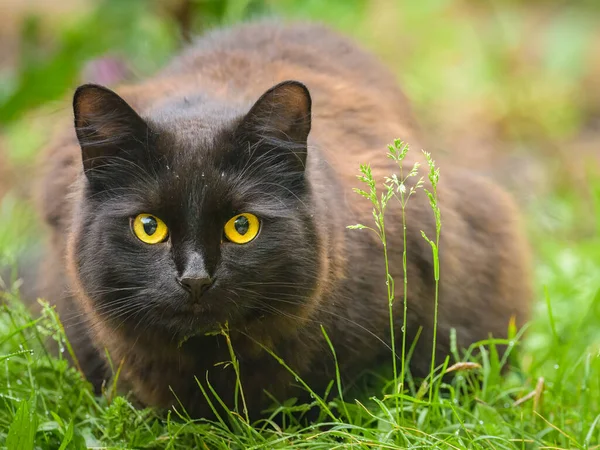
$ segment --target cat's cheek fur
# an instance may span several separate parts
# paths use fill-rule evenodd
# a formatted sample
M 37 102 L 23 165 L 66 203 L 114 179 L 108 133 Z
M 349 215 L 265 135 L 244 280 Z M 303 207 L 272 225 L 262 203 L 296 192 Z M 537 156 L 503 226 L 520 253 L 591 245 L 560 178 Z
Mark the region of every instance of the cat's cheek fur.
M 132 234 L 129 225 L 129 217 L 112 217 L 104 213 L 101 207 L 94 205 L 81 210 L 86 218 L 76 231 L 72 243 L 73 259 L 76 263 L 80 288 L 96 309 L 101 312 L 100 317 L 115 326 L 128 326 L 144 319 L 139 312 L 147 311 L 152 303 L 159 304 L 159 299 L 175 298 L 181 289 L 174 281 L 174 268 L 169 256 L 168 243 L 152 246 L 142 243 Z M 160 296 L 151 294 L 160 292 Z
M 251 317 L 258 319 L 272 316 L 276 318 L 287 313 L 301 316 L 316 289 L 320 269 L 315 227 L 309 214 L 287 219 L 271 219 L 263 221 L 259 235 L 247 245 L 238 245 L 227 242 L 223 245 L 221 266 L 216 278 L 223 280 L 223 284 L 238 300 L 246 318 Z

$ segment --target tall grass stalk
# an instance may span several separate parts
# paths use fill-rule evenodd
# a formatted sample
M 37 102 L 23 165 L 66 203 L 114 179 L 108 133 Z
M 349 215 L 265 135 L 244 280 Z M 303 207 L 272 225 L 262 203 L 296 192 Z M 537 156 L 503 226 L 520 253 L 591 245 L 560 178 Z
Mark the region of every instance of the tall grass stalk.
M 439 245 L 441 226 L 441 213 L 438 204 L 437 187 L 439 180 L 439 168 L 436 169 L 435 162 L 431 157 L 430 153 L 423 151 L 429 167 L 428 177 L 431 184 L 431 190 L 423 189 L 428 196 L 435 219 L 436 230 L 435 235 L 435 242 L 428 238 L 425 232 L 421 230 L 422 237 L 431 245 L 434 265 L 435 290 L 434 305 L 433 338 L 431 362 L 430 373 L 431 380 L 429 388 L 429 402 L 432 403 L 433 393 L 433 380 L 435 368 L 435 359 L 437 340 L 438 309 L 439 295 L 439 281 L 440 277 L 439 256 Z
M 406 373 L 406 346 L 407 324 L 408 298 L 408 276 L 407 253 L 407 237 L 406 214 L 406 207 L 409 199 L 423 184 L 423 177 L 419 178 L 418 181 L 407 189 L 407 183 L 409 178 L 418 176 L 419 163 L 415 162 L 408 174 L 404 178 L 404 167 L 403 162 L 409 150 L 409 145 L 397 139 L 388 148 L 389 152 L 388 157 L 394 160 L 398 165 L 400 172 L 400 180 L 394 173 L 391 178 L 386 178 L 386 184 L 394 187 L 394 195 L 399 202 L 402 210 L 403 256 L 402 262 L 403 272 L 403 315 L 402 338 L 401 373 L 400 377 L 402 389 L 399 385 L 397 388 L 402 394 Z M 404 395 L 401 395 L 401 413 L 403 418 L 404 408 Z
M 415 162 L 406 176 L 404 174 L 404 162 L 409 149 L 409 145 L 396 138 L 392 144 L 388 145 L 388 157 L 396 162 L 399 168 L 400 176 L 393 174 L 389 177 L 385 177 L 384 191 L 378 199 L 376 185 L 370 166 L 362 165 L 360 169 L 362 174 L 357 177 L 369 186 L 369 193 L 360 189 L 354 189 L 357 193 L 370 200 L 373 205 L 373 215 L 377 230 L 365 226 L 360 224 L 348 228 L 361 229 L 367 228 L 377 233 L 383 245 L 386 275 L 392 356 L 392 362 L 394 381 L 394 396 L 396 403 L 396 412 L 397 420 L 404 415 L 404 395 L 397 395 L 402 394 L 406 372 L 406 343 L 408 296 L 407 234 L 406 217 L 406 207 L 409 199 L 423 184 L 423 177 L 419 178 L 417 182 L 407 187 L 409 179 L 418 176 L 419 163 Z M 385 229 L 385 210 L 391 197 L 397 198 L 401 208 L 403 241 L 403 313 L 402 340 L 401 365 L 400 378 L 398 378 L 393 309 L 395 294 L 394 280 L 389 269 L 388 247 Z M 400 404 L 397 403 L 400 396 Z
M 372 214 L 377 229 L 360 224 L 348 226 L 351 229 L 367 229 L 376 233 L 383 246 L 385 265 L 388 307 L 390 326 L 390 334 L 392 354 L 392 361 L 394 389 L 396 392 L 398 384 L 397 357 L 395 342 L 395 336 L 393 316 L 393 305 L 395 293 L 393 278 L 390 273 L 389 267 L 388 248 L 385 227 L 384 213 L 388 203 L 394 194 L 393 187 L 389 182 L 384 185 L 385 189 L 378 198 L 376 182 L 373 177 L 371 168 L 369 164 L 361 164 L 360 169 L 361 175 L 357 175 L 359 180 L 368 186 L 368 191 L 357 188 L 353 188 L 355 192 L 367 199 L 373 204 Z M 399 405 L 397 396 L 395 396 L 396 402 L 396 412 L 398 417 Z
M 238 398 L 241 398 L 243 408 L 243 412 L 246 423 L 250 423 L 246 401 L 241 380 L 240 368 L 238 359 L 233 348 L 230 336 L 228 323 L 226 322 L 224 326 L 222 326 L 219 332 L 225 339 L 226 341 L 231 360 L 230 363 L 235 371 L 236 379 L 234 398 L 234 411 L 239 412 L 238 403 Z

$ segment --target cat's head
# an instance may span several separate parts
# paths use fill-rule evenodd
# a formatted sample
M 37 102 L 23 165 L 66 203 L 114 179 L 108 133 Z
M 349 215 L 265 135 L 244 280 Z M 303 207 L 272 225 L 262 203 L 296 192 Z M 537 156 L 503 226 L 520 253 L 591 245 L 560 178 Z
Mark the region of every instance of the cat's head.
M 216 329 L 227 320 L 231 327 L 243 329 L 248 323 L 262 320 L 269 327 L 269 318 L 298 314 L 309 300 L 317 285 L 319 268 L 318 239 L 305 169 L 307 160 L 307 140 L 311 124 L 311 100 L 308 90 L 301 83 L 289 81 L 278 84 L 262 95 L 250 109 L 243 111 L 203 107 L 201 98 L 192 104 L 187 99 L 141 118 L 123 98 L 102 86 L 84 85 L 76 91 L 74 99 L 75 126 L 82 152 L 84 180 L 79 206 L 74 216 L 71 257 L 78 283 L 100 318 L 112 328 L 119 327 L 134 334 L 146 332 L 176 338 Z

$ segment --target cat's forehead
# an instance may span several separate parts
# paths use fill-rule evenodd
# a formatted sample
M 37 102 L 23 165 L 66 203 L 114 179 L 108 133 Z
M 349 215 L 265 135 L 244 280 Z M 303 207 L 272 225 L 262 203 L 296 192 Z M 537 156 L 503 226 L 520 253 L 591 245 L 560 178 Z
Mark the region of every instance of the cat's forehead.
M 162 158 L 170 163 L 173 169 L 187 169 L 191 166 L 197 168 L 217 162 L 223 152 L 229 150 L 230 142 L 236 126 L 243 114 L 243 108 L 237 108 L 208 100 L 202 97 L 192 99 L 184 98 L 175 100 L 152 112 L 148 118 L 151 127 L 157 134 L 156 146 L 155 150 Z
M 215 121 L 206 121 L 198 117 L 180 118 L 174 122 L 164 120 L 157 129 L 157 136 L 154 147 L 151 151 L 155 153 L 154 164 L 155 170 L 153 176 L 156 180 L 153 196 L 158 204 L 166 206 L 176 214 L 192 215 L 209 210 L 213 212 L 221 207 L 225 203 L 235 202 L 239 192 L 237 171 L 231 161 L 237 151 L 232 139 L 234 130 L 228 121 L 223 120 L 219 123 Z
M 297 158 L 287 158 L 291 153 L 282 140 L 282 149 L 273 154 L 268 142 L 259 134 L 254 135 L 255 128 L 261 130 L 262 122 L 248 121 L 248 110 L 253 105 L 225 105 L 199 98 L 198 102 L 177 100 L 165 106 L 142 114 L 152 134 L 151 145 L 145 150 L 149 152 L 148 193 L 152 199 L 150 203 L 161 209 L 166 208 L 175 215 L 187 215 L 210 214 L 223 210 L 254 210 L 268 216 L 281 216 L 286 214 L 280 210 L 299 196 L 303 188 L 302 172 L 295 165 Z
M 157 172 L 157 182 L 152 190 L 153 202 L 162 210 L 167 210 L 170 217 L 185 218 L 188 228 L 201 228 L 208 221 L 215 220 L 223 214 L 231 214 L 242 211 L 250 211 L 264 217 L 285 216 L 290 212 L 280 210 L 286 204 L 281 192 L 274 188 L 273 184 L 252 174 L 253 162 L 240 157 L 244 153 L 233 138 L 233 131 L 229 128 L 225 127 L 206 133 L 179 133 L 175 136 L 170 133 L 160 136 L 157 143 L 157 149 L 162 155 Z M 290 192 L 288 188 L 283 188 L 285 194 Z M 183 121 L 180 126 L 186 126 Z

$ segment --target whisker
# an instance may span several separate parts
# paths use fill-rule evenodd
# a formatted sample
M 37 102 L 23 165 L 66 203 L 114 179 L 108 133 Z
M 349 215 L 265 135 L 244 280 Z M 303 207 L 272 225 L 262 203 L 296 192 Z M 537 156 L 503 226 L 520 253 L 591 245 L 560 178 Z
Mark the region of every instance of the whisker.
M 347 317 L 331 311 L 327 309 L 316 306 L 315 311 L 325 314 L 343 321 L 364 331 L 385 346 L 385 348 L 391 351 L 391 346 L 387 343 L 379 336 L 375 333 L 359 323 Z M 245 291 L 253 294 L 260 301 L 259 305 L 268 308 L 273 312 L 277 311 L 280 314 L 285 314 L 282 311 L 267 303 L 263 303 L 262 300 L 266 300 L 273 301 L 294 306 L 298 306 L 302 303 L 282 299 L 278 297 L 266 296 L 254 291 L 246 289 Z M 320 321 L 310 317 L 303 318 L 305 317 L 296 316 L 291 313 L 285 312 L 286 317 L 295 318 L 308 321 L 313 323 L 320 324 Z M 306 299 L 306 297 L 296 296 L 299 298 Z M 250 305 L 243 305 L 246 308 Z M 235 289 L 240 289 L 236 287 Z

